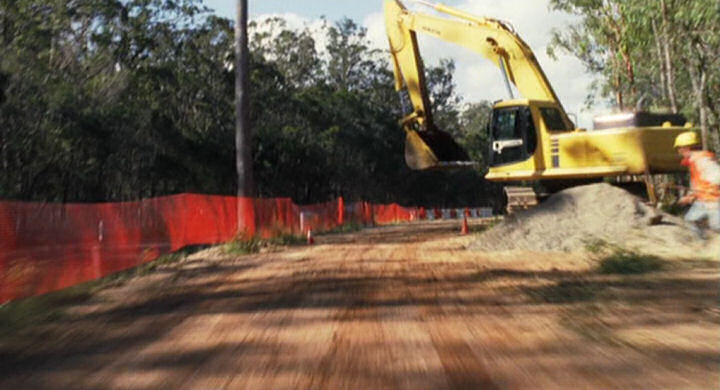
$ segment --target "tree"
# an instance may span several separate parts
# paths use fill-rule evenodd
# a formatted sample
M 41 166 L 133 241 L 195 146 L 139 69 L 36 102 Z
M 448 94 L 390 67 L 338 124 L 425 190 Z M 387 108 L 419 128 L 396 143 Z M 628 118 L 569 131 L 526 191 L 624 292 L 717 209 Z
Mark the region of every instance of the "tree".
M 369 88 L 372 84 L 374 71 L 378 69 L 377 62 L 380 51 L 371 49 L 366 36 L 367 32 L 365 28 L 358 26 L 352 19 L 345 18 L 327 29 L 328 43 L 326 49 L 329 56 L 327 64 L 327 79 L 330 84 L 341 90 L 346 91 Z
M 633 59 L 632 46 L 633 33 L 628 22 L 628 13 L 631 12 L 630 1 L 616 0 L 550 0 L 550 6 L 554 9 L 581 16 L 581 22 L 569 27 L 567 34 L 556 30 L 553 34 L 553 40 L 549 48 L 551 57 L 555 48 L 560 48 L 575 55 L 583 61 L 588 70 L 603 73 L 608 82 L 604 86 L 603 95 L 608 95 L 611 90 L 614 95 L 616 106 L 622 111 L 628 103 L 633 104 L 638 94 L 635 73 L 635 63 Z M 630 95 L 628 100 L 625 95 Z
M 310 30 L 306 27 L 298 31 L 289 28 L 285 19 L 275 17 L 262 21 L 252 21 L 248 27 L 252 32 L 250 48 L 253 53 L 269 63 L 273 64 L 284 77 L 287 83 L 294 87 L 308 87 L 319 81 L 322 77 L 322 69 L 321 62 L 316 49 L 316 43 Z
M 236 194 L 234 106 L 235 37 L 232 20 L 211 16 L 199 0 L 134 0 L 105 2 L 44 0 L 0 2 L 0 165 L 0 198 L 51 201 L 105 201 L 128 200 L 182 192 Z M 386 53 L 371 48 L 363 29 L 349 19 L 321 29 L 291 29 L 282 18 L 250 23 L 249 80 L 249 120 L 253 128 L 252 161 L 259 197 L 290 197 L 301 203 L 316 203 L 343 196 L 349 201 L 398 202 L 409 205 L 450 206 L 486 203 L 483 198 L 491 188 L 477 172 L 431 173 L 410 171 L 403 162 L 404 134 L 396 122 L 402 115 Z M 481 108 L 464 116 L 452 77 L 454 64 L 444 61 L 428 70 L 429 87 L 437 119 L 471 149 L 484 142 L 470 130 L 479 126 Z
M 629 104 L 653 102 L 653 108 L 687 115 L 702 128 L 704 146 L 718 148 L 720 141 L 718 137 L 718 96 L 720 37 L 719 25 L 720 7 L 715 0 L 699 0 L 691 2 L 680 2 L 676 0 L 662 0 L 650 3 L 639 0 L 551 0 L 551 7 L 578 15 L 581 21 L 568 27 L 568 32 L 556 32 L 551 50 L 560 49 L 576 55 L 585 64 L 587 69 L 601 76 L 600 94 L 605 97 L 609 91 L 615 92 L 618 109 L 626 108 Z M 640 63 L 644 66 L 634 66 Z
M 460 128 L 462 132 L 458 140 L 461 145 L 467 150 L 472 160 L 478 163 L 478 170 L 483 173 L 488 169 L 489 157 L 490 150 L 489 133 L 490 120 L 492 113 L 492 103 L 483 100 L 482 102 L 474 103 L 467 105 L 461 115 L 460 122 Z

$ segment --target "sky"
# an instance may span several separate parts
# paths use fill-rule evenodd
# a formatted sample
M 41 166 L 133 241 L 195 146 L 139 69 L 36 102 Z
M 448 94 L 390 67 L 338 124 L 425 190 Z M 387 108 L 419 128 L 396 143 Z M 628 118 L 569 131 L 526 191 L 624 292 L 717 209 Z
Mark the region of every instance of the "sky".
M 545 51 L 551 39 L 553 29 L 561 29 L 574 21 L 572 16 L 548 9 L 549 0 L 447 0 L 443 3 L 473 14 L 509 21 L 534 52 L 566 110 L 580 127 L 591 128 L 593 115 L 609 112 L 607 107 L 597 107 L 591 110 L 584 109 L 584 102 L 594 77 L 586 72 L 578 59 L 565 55 L 560 55 L 557 60 L 550 59 Z M 297 27 L 317 25 L 323 16 L 331 22 L 348 16 L 368 29 L 368 37 L 372 45 L 387 50 L 387 42 L 382 11 L 382 0 L 365 1 L 317 0 L 248 0 L 250 19 L 262 19 L 268 16 L 281 16 L 287 19 L 290 25 Z M 468 103 L 483 100 L 493 101 L 508 98 L 500 71 L 493 65 L 480 56 L 451 44 L 419 34 L 419 40 L 421 52 L 426 63 L 436 65 L 441 58 L 452 58 L 456 64 L 455 80 L 458 94 Z M 236 0 L 205 0 L 206 4 L 220 15 L 234 19 Z M 432 14 L 433 10 L 404 1 L 408 8 Z
M 353 0 L 347 1 L 335 0 L 248 0 L 249 14 L 251 18 L 267 14 L 278 14 L 291 13 L 311 19 L 319 18 L 324 15 L 328 20 L 337 20 L 345 16 L 357 20 L 361 20 L 366 16 L 382 8 L 382 4 L 380 0 L 374 1 L 365 1 Z M 236 0 L 205 0 L 206 5 L 215 10 L 220 14 L 227 17 L 234 17 Z

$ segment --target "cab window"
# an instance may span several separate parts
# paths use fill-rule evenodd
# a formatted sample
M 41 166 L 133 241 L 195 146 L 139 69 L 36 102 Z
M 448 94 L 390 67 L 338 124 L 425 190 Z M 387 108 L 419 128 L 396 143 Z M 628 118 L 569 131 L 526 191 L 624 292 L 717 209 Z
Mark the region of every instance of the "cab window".
M 540 108 L 541 115 L 545 124 L 546 128 L 551 131 L 567 131 L 571 130 L 564 121 L 560 112 L 557 108 Z
M 529 107 L 510 107 L 508 108 L 496 109 L 493 113 L 492 124 L 490 130 L 491 141 L 490 166 L 497 166 L 526 160 L 532 156 L 536 149 L 537 145 L 537 136 L 531 111 Z M 514 140 L 522 140 L 521 144 L 510 146 L 506 146 L 500 150 L 494 150 L 496 141 L 511 141 Z
M 503 110 L 498 110 L 495 115 L 493 129 L 493 139 L 498 140 L 506 140 L 523 138 L 519 130 L 516 125 L 518 111 L 515 109 L 507 109 Z

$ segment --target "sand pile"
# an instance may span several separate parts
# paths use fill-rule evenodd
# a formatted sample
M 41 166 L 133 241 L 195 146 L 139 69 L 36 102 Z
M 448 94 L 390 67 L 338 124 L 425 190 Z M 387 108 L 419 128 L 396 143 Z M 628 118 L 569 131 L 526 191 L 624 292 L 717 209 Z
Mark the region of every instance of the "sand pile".
M 591 242 L 600 240 L 653 254 L 684 256 L 701 253 L 704 255 L 711 252 L 716 240 L 704 241 L 696 237 L 684 224 L 682 219 L 662 212 L 645 204 L 638 198 L 624 190 L 604 183 L 576 187 L 557 193 L 537 207 L 526 211 L 522 211 L 508 217 L 500 224 L 480 236 L 471 249 L 497 251 L 521 249 L 535 251 L 558 251 L 569 252 L 585 250 Z

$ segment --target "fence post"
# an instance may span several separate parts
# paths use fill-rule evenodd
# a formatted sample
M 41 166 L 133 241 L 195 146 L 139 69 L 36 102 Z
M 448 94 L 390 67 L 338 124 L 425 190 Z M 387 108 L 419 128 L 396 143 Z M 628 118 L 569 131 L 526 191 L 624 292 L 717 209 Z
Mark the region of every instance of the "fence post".
M 341 195 L 338 199 L 338 208 L 337 221 L 339 226 L 341 226 L 344 224 L 345 210 L 344 200 L 342 196 Z
M 238 197 L 238 234 L 241 238 L 248 239 L 254 237 L 256 233 L 254 199 L 250 197 Z

